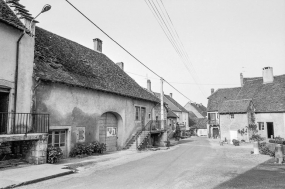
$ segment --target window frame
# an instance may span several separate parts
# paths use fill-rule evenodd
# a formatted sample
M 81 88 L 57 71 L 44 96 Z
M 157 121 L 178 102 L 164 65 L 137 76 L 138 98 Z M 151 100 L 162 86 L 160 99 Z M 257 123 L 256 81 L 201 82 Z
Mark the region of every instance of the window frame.
M 258 124 L 258 130 L 263 131 L 265 130 L 265 127 L 264 124 L 265 126 L 264 122 L 257 122 Z
M 140 121 L 141 113 L 140 109 L 142 108 L 139 106 L 135 106 L 135 121 Z

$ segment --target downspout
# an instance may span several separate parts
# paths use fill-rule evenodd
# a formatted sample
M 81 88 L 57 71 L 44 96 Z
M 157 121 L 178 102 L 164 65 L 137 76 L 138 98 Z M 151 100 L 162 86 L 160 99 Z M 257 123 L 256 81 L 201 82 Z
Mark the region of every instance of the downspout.
M 19 59 L 19 52 L 20 42 L 23 37 L 25 33 L 25 30 L 21 35 L 17 41 L 16 59 L 16 63 L 15 78 L 15 84 L 14 99 L 14 113 L 18 112 L 17 111 L 17 96 L 18 80 L 18 75 Z M 15 120 L 15 117 L 14 118 Z

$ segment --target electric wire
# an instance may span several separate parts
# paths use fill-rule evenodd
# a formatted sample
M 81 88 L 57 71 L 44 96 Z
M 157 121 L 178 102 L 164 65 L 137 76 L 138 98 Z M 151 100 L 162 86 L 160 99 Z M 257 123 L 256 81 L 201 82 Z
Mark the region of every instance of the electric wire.
M 159 12 L 155 14 L 159 14 L 162 21 L 159 22 L 159 21 L 156 16 L 155 18 L 156 18 L 158 23 L 161 25 L 160 22 L 162 22 L 167 30 L 169 34 L 168 35 L 171 36 L 172 40 L 173 41 L 170 41 L 176 52 L 177 52 L 186 68 L 190 75 L 197 84 L 198 87 L 203 95 L 206 96 L 201 88 L 198 84 L 196 77 L 198 78 L 197 73 L 193 65 L 190 61 L 189 57 L 182 42 L 181 41 L 179 36 L 169 15 L 162 1 L 160 0 L 162 5 L 161 7 L 159 3 L 158 4 L 158 0 L 156 0 L 157 6 L 156 5 L 154 1 L 152 1 L 153 5 L 152 8 L 153 10 L 148 6 L 152 13 L 152 11 Z M 189 70 L 187 62 L 189 63 L 193 70 L 193 73 L 191 69 L 190 68 Z M 170 38 L 166 35 L 166 33 L 162 26 L 161 27 L 163 30 L 168 39 Z M 160 10 L 162 13 L 163 14 L 160 14 Z M 148 3 L 145 0 L 146 4 Z M 175 45 L 172 44 L 174 43 Z M 151 0 L 147 0 L 149 1 Z M 166 12 L 166 16 L 165 14 Z
M 67 0 L 65 1 L 70 5 L 78 12 L 84 17 L 97 28 L 110 39 L 121 48 L 128 54 L 141 64 L 150 71 L 157 76 L 167 83 L 175 90 L 180 94 L 191 102 L 194 102 L 191 100 L 181 92 L 172 85 L 166 80 L 164 79 L 155 72 L 152 70 L 137 58 L 127 50 L 115 40 L 110 36 L 102 29 L 91 20 L 83 13 L 76 7 L 70 2 Z

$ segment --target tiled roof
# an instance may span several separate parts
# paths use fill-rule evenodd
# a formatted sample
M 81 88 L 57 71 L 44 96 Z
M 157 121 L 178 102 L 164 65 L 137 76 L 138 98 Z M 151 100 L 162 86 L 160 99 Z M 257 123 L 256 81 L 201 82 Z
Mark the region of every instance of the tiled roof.
M 276 77 L 275 75 L 273 83 L 263 84 L 263 77 L 248 78 L 244 78 L 244 83 L 243 87 L 223 89 L 218 90 L 209 97 L 207 111 L 216 111 L 220 109 L 220 107 L 225 100 L 237 100 L 252 99 L 253 104 L 255 108 L 255 113 L 268 112 L 285 112 L 285 75 L 281 75 Z
M 220 107 L 218 112 L 221 113 L 246 113 L 248 110 L 249 106 L 251 102 L 251 100 L 249 99 L 245 99 L 241 100 L 230 100 L 224 101 Z
M 189 112 L 187 110 L 176 101 L 171 97 L 168 95 L 164 95 L 167 99 L 173 103 L 179 110 L 180 111 L 185 112 Z
M 10 8 L 3 0 L 0 0 L 0 21 L 5 22 L 5 23 L 15 27 L 21 30 L 24 30 L 25 26 L 23 24 L 16 15 Z
M 189 102 L 184 106 L 186 110 L 186 108 L 187 104 L 189 104 L 197 110 L 202 116 L 206 117 L 207 115 L 207 108 L 202 104 L 195 103 Z
M 195 123 L 190 127 L 193 128 L 194 127 L 198 129 L 207 129 L 207 118 L 193 118 L 190 120 L 193 120 L 191 121 Z
M 237 99 L 252 99 L 255 108 L 255 112 L 285 112 L 285 75 L 281 75 L 279 76 L 275 76 L 274 79 L 273 83 L 271 83 L 263 84 L 263 79 L 261 78 L 255 78 L 251 79 L 249 78 L 245 81 L 244 85 L 239 93 L 236 98 Z
M 189 118 L 197 118 L 197 117 L 192 111 L 188 111 L 189 115 Z
M 108 92 L 133 98 L 155 102 L 159 102 L 159 99 L 142 88 L 129 76 L 105 55 L 85 47 L 77 43 L 54 34 L 38 27 L 36 27 L 35 46 L 35 76 L 46 81 L 57 82 L 80 87 Z
M 167 116 L 167 118 L 178 118 L 178 116 L 170 109 L 168 109 Z
M 219 106 L 225 101 L 227 100 L 231 100 L 235 99 L 241 88 L 242 87 L 239 87 L 235 88 L 227 88 L 219 89 L 210 96 L 208 97 L 209 101 L 208 99 L 207 111 L 210 112 L 217 111 L 219 110 Z

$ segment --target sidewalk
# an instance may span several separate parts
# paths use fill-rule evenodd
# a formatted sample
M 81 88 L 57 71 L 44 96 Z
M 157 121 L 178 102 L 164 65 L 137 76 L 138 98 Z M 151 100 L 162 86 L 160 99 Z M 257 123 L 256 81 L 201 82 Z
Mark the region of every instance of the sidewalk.
M 98 170 L 107 166 L 113 166 L 117 165 L 138 159 L 143 158 L 158 152 L 150 151 L 137 151 L 126 150 L 122 151 L 118 151 L 101 155 L 88 156 L 83 158 L 72 158 L 62 159 L 59 163 L 55 164 L 29 165 L 30 166 L 1 170 L 0 168 L 0 189 L 7 188 L 11 188 L 38 182 L 45 180 L 70 174 L 83 171 L 92 167 Z M 175 149 L 175 146 L 170 149 L 165 147 L 161 147 L 159 151 L 167 151 Z M 177 141 L 173 141 L 173 145 L 177 145 Z
M 112 160 L 119 161 L 123 159 L 128 159 L 131 157 L 135 157 L 139 158 L 147 155 L 146 153 L 135 151 L 129 151 L 119 151 L 111 153 L 100 155 L 90 156 L 82 158 L 69 158 L 61 160 L 59 163 L 55 164 L 30 165 L 30 166 L 1 170 L 0 168 L 0 189 L 7 188 L 13 188 L 19 186 L 25 185 L 42 181 L 74 173 L 82 171 L 103 162 L 103 163 L 107 163 Z
M 65 166 L 61 165 L 43 164 L 41 165 L 33 165 L 25 167 L 19 168 L 7 169 L 0 171 L 0 188 L 12 188 L 18 186 L 24 185 L 41 181 L 73 173 L 75 171 L 66 169 L 61 169 Z

